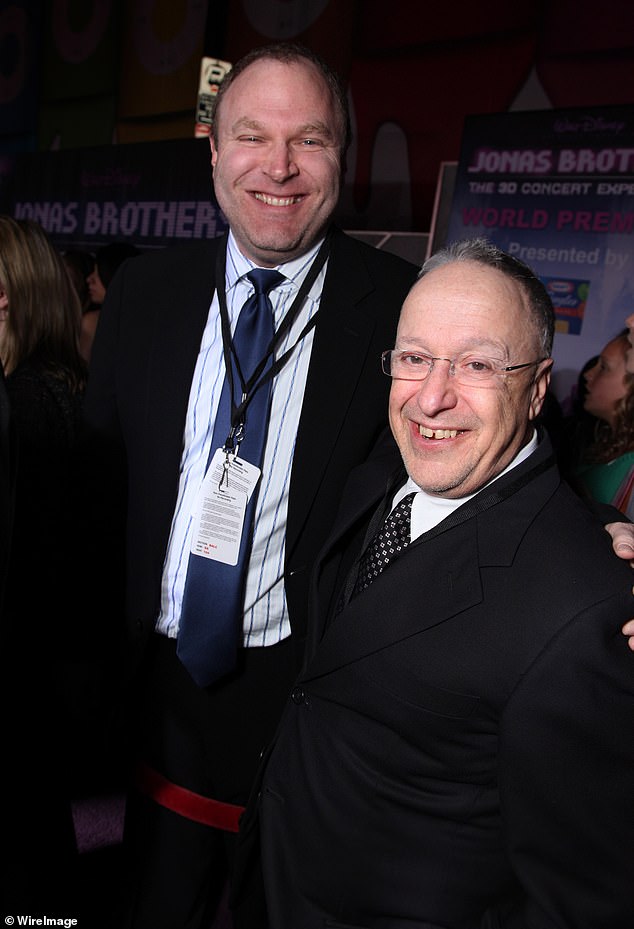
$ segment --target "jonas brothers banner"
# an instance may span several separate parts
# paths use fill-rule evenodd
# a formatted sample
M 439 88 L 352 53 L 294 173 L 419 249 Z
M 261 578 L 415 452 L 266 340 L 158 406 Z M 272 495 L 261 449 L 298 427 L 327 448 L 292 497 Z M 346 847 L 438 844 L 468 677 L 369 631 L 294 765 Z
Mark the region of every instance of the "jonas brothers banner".
M 605 107 L 527 112 L 471 117 L 466 118 L 447 236 L 448 241 L 485 236 L 532 267 L 548 288 L 556 310 L 554 390 L 565 406 L 583 365 L 623 328 L 625 317 L 634 312 L 634 107 Z
M 21 154 L 17 156 L 0 189 L 0 203 L 4 211 L 20 219 L 32 219 L 42 224 L 58 247 L 81 247 L 93 249 L 110 241 L 125 240 L 143 249 L 160 247 L 191 239 L 210 238 L 225 231 L 228 225 L 214 198 L 208 139 L 179 139 L 157 142 Z

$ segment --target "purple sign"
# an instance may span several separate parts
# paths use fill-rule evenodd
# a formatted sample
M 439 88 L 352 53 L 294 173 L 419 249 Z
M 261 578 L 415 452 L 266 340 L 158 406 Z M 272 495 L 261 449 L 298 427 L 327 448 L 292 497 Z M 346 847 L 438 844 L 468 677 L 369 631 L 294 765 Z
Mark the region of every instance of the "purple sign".
M 461 152 L 447 234 L 448 241 L 485 236 L 532 267 L 549 289 L 557 315 L 554 387 L 560 399 L 565 400 L 586 360 L 599 352 L 624 326 L 624 320 L 634 307 L 634 107 L 601 107 L 499 114 L 469 117 L 465 122 Z

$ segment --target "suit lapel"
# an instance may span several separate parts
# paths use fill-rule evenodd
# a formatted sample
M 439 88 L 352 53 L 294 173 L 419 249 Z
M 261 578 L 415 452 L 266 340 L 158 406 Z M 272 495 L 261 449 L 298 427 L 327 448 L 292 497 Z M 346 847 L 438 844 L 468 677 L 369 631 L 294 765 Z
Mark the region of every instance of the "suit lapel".
M 427 549 L 422 540 L 409 548 L 368 588 L 352 600 L 339 616 L 329 625 L 307 669 L 306 677 L 317 677 L 418 634 L 470 608 L 482 600 L 475 519 L 437 537 Z
M 346 237 L 340 231 L 334 230 L 328 268 L 321 300 L 298 431 L 290 489 L 289 516 L 286 539 L 287 558 L 296 542 L 339 438 L 346 415 L 366 360 L 375 327 L 375 319 L 358 305 L 374 287 L 355 249 L 349 247 Z
M 483 565 L 510 564 L 529 524 L 561 481 L 548 443 L 546 439 L 529 459 L 421 537 L 402 553 L 369 588 L 357 596 L 330 625 L 323 634 L 307 663 L 306 677 L 317 677 L 420 633 L 476 605 L 482 598 L 480 569 Z M 341 533 L 338 529 L 333 538 L 335 544 Z
M 405 473 L 400 463 L 394 468 L 394 453 L 390 451 L 387 455 L 374 458 L 355 469 L 343 495 L 343 500 L 334 531 L 318 557 L 311 587 L 313 620 L 309 623 L 306 653 L 312 656 L 323 636 L 325 627 L 329 618 L 332 594 L 338 595 L 344 578 L 351 569 L 351 564 L 364 549 L 366 539 L 373 534 L 374 527 L 379 525 L 384 514 L 387 500 L 391 499 L 395 488 L 401 484 Z M 358 538 L 358 543 L 351 546 L 350 537 Z M 349 555 L 349 559 L 341 559 L 342 550 Z

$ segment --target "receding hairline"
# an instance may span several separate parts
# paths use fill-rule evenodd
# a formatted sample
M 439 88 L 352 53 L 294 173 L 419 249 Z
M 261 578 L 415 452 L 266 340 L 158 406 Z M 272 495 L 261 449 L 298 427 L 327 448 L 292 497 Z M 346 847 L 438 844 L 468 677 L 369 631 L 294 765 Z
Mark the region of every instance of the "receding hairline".
M 555 315 L 552 303 L 544 285 L 529 266 L 502 250 L 489 240 L 482 238 L 474 238 L 454 242 L 440 249 L 426 259 L 417 279 L 417 283 L 436 270 L 450 265 L 471 264 L 496 271 L 508 280 L 515 282 L 527 310 L 540 343 L 542 356 L 550 357 L 552 352 L 555 323 Z
M 218 142 L 218 127 L 222 110 L 222 102 L 235 83 L 254 66 L 261 63 L 290 67 L 301 66 L 317 75 L 329 93 L 335 116 L 342 155 L 344 155 L 351 141 L 351 130 L 349 113 L 345 88 L 338 76 L 320 56 L 308 49 L 292 43 L 280 43 L 275 45 L 262 47 L 254 50 L 241 58 L 223 79 L 213 105 L 211 133 L 216 146 Z

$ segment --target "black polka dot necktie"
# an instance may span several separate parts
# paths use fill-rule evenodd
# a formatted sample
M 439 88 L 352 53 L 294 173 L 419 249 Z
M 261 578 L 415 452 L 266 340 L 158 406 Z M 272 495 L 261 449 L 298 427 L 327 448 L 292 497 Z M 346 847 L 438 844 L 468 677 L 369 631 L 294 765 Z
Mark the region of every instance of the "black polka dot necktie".
M 405 496 L 391 512 L 383 523 L 363 554 L 359 564 L 358 576 L 352 592 L 352 598 L 368 587 L 383 571 L 393 558 L 409 545 L 411 530 L 411 506 L 416 492 L 412 492 Z

